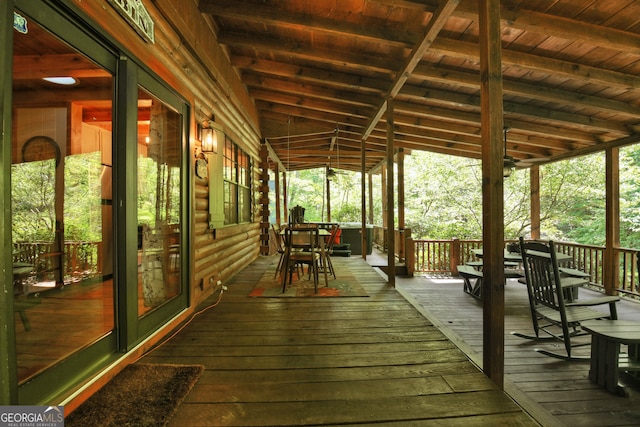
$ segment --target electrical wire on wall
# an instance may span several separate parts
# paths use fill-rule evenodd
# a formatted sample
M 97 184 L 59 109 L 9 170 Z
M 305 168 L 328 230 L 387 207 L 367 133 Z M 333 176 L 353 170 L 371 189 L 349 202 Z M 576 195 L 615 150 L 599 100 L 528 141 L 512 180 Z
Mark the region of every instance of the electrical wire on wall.
M 222 297 L 227 288 L 221 281 L 218 281 L 218 285 L 220 286 L 220 293 L 216 301 L 211 304 L 206 306 L 192 314 L 187 321 L 184 322 L 179 328 L 169 335 L 165 337 L 158 343 L 137 358 L 131 363 L 134 363 L 143 357 L 148 355 L 154 351 L 160 348 L 185 328 L 193 322 L 198 316 L 207 311 L 219 305 L 222 299 Z

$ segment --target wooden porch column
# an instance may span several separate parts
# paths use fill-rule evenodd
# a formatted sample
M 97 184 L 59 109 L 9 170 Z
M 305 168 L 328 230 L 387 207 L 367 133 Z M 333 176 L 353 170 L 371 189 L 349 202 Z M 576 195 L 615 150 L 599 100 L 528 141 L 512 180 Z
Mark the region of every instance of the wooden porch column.
M 260 253 L 263 255 L 269 255 L 270 246 L 269 241 L 270 236 L 269 231 L 270 227 L 269 220 L 269 157 L 267 146 L 263 143 L 260 149 L 260 165 L 261 169 L 260 184 L 260 196 L 261 210 L 260 231 L 261 249 Z
M 365 261 L 367 257 L 367 250 L 366 250 L 368 242 L 367 239 L 366 227 L 367 223 L 367 212 L 366 205 L 367 207 L 366 185 L 365 180 L 367 175 L 366 172 L 366 142 L 364 138 L 361 141 L 361 148 L 360 146 L 361 154 L 361 215 L 362 237 L 362 257 Z
M 382 211 L 382 221 L 383 229 L 387 230 L 388 215 L 387 213 L 388 209 L 387 186 L 387 165 L 386 163 L 381 166 L 381 189 Z M 385 243 L 387 240 L 385 238 Z
M 530 207 L 531 229 L 531 238 L 535 240 L 540 240 L 540 180 L 539 165 L 535 165 L 530 168 Z
M 279 230 L 280 229 L 282 222 L 281 204 L 280 199 L 281 194 L 280 187 L 280 174 L 279 165 L 276 161 L 274 171 L 275 195 L 275 200 L 276 220 L 276 224 Z
M 619 284 L 618 266 L 619 264 L 619 254 L 613 250 L 620 246 L 620 231 L 619 223 L 620 219 L 619 198 L 619 148 L 608 148 L 606 151 L 606 215 L 606 244 L 604 256 L 603 275 L 603 279 L 605 290 L 608 295 L 615 295 Z
M 287 187 L 287 175 L 286 171 L 283 171 L 282 175 L 283 201 L 283 206 L 284 222 L 287 223 L 289 222 L 289 214 L 288 205 L 287 198 L 288 200 Z
M 388 280 L 390 285 L 395 287 L 395 243 L 394 222 L 395 224 L 394 209 L 395 204 L 394 201 L 394 112 L 393 99 L 389 97 L 387 100 L 387 144 L 386 148 L 387 180 L 387 231 L 387 236 L 388 248 L 387 252 L 388 262 Z
M 401 240 L 399 243 L 399 258 L 401 262 L 405 260 L 406 255 L 405 250 L 406 246 L 405 223 L 405 202 L 404 195 L 405 197 L 404 182 L 404 164 L 405 154 L 403 148 L 399 148 L 397 155 L 398 172 L 397 183 L 397 192 L 399 235 Z
M 331 182 L 329 179 L 326 179 L 326 193 L 327 213 L 327 222 L 331 222 L 331 198 L 330 194 Z
M 483 258 L 484 267 L 483 297 L 483 369 L 486 375 L 502 389 L 504 382 L 504 252 L 503 149 L 502 143 L 503 119 L 501 59 L 500 0 L 480 0 L 479 5 L 481 108 L 482 154 Z
M 368 221 L 369 224 L 374 224 L 374 220 L 373 199 L 373 174 L 370 172 L 368 175 L 368 198 L 369 200 L 368 205 L 369 205 L 368 216 L 369 220 Z

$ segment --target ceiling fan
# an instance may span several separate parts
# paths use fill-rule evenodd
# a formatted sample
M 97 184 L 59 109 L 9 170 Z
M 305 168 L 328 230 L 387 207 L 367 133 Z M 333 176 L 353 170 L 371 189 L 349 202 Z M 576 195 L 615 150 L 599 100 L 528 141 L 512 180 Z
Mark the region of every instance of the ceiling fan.
M 335 131 L 335 135 L 331 137 L 331 141 L 329 151 L 333 151 L 334 144 L 336 148 L 337 162 L 337 169 L 339 169 L 340 160 L 339 157 L 339 147 L 338 143 L 339 129 L 336 125 Z M 329 164 L 326 170 L 326 178 L 329 182 L 333 180 L 337 177 L 337 171 L 332 168 L 331 161 L 331 156 L 329 156 Z
M 514 157 L 509 155 L 507 149 L 507 132 L 512 129 L 509 127 L 503 127 L 504 141 L 503 169 L 503 178 L 509 178 L 515 169 L 522 169 L 531 167 L 537 163 L 543 163 L 549 161 L 549 157 L 519 159 L 515 159 Z M 472 164 L 468 166 L 478 166 L 481 164 Z
M 504 127 L 504 145 L 503 168 L 503 177 L 508 178 L 516 168 L 521 169 L 528 168 L 534 166 L 534 164 L 547 162 L 550 160 L 548 157 L 532 158 L 528 158 L 520 160 L 513 157 L 507 154 L 507 132 L 512 128 Z
M 510 177 L 517 164 L 520 160 L 517 160 L 513 157 L 507 154 L 507 132 L 511 129 L 508 127 L 503 127 L 504 137 L 504 145 L 503 168 L 503 177 L 506 178 Z

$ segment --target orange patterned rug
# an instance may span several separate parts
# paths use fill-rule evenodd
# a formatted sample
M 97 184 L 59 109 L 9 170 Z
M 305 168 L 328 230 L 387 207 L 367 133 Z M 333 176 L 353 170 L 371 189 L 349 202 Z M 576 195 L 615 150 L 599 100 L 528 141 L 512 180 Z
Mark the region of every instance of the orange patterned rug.
M 267 269 L 253 289 L 249 294 L 250 297 L 368 297 L 367 293 L 354 275 L 346 269 L 336 266 L 336 280 L 332 275 L 328 275 L 328 286 L 325 286 L 324 275 L 320 273 L 320 279 L 318 285 L 318 292 L 316 295 L 313 280 L 306 274 L 301 274 L 300 278 L 295 272 L 292 283 L 288 283 L 284 294 L 282 291 L 282 282 L 279 274 L 274 280 L 274 275 L 277 262 L 277 257 L 275 262 Z

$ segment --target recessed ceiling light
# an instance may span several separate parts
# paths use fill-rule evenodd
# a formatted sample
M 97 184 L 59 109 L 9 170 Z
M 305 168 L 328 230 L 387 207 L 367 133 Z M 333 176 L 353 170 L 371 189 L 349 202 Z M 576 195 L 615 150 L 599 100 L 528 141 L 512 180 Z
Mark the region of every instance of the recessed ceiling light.
M 64 85 L 74 85 L 78 82 L 75 78 L 71 77 L 46 77 L 42 79 L 44 80 L 55 84 Z

